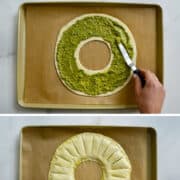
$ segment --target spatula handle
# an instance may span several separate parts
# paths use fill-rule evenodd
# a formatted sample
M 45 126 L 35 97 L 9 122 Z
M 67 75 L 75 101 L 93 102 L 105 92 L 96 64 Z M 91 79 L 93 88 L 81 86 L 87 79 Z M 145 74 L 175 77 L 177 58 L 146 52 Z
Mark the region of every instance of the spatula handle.
M 142 89 L 144 87 L 146 82 L 144 77 L 139 69 L 135 69 L 137 70 L 133 71 L 135 75 L 136 74 L 140 79 L 141 81 Z

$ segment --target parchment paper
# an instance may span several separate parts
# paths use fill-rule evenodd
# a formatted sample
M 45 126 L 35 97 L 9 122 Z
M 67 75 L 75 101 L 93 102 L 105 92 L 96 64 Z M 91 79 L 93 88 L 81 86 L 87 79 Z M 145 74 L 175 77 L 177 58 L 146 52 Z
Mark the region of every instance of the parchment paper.
M 83 127 L 28 127 L 23 129 L 22 134 L 21 160 L 21 180 L 47 180 L 50 162 L 53 155 L 57 147 L 64 141 L 68 138 L 76 134 L 83 132 L 95 132 L 103 134 L 112 138 L 122 145 L 128 156 L 131 162 L 132 166 L 132 176 L 131 180 L 149 180 L 151 179 L 156 180 L 155 176 L 156 168 L 156 155 L 155 148 L 156 140 L 154 135 L 154 131 L 146 128 L 132 128 L 118 127 L 114 128 L 110 127 L 102 128 L 104 127 L 93 128 L 88 127 L 81 128 Z M 87 164 L 87 168 L 85 164 L 81 167 L 82 171 L 81 170 L 77 171 L 76 180 L 101 180 L 97 177 L 99 176 L 98 167 L 96 167 L 91 164 Z
M 71 4 L 67 5 L 55 4 L 37 4 L 33 5 L 25 5 L 26 31 L 26 52 L 25 75 L 24 102 L 27 103 L 54 104 L 72 104 L 87 105 L 92 104 L 119 105 L 131 105 L 135 104 L 133 89 L 133 83 L 132 81 L 124 88 L 119 92 L 111 96 L 105 97 L 86 97 L 74 94 L 67 89 L 62 83 L 57 75 L 54 63 L 55 58 L 54 55 L 55 45 L 58 33 L 62 26 L 63 26 L 75 17 L 79 16 L 86 13 L 105 13 L 116 17 L 123 21 L 129 28 L 133 34 L 136 42 L 138 55 L 137 60 L 137 66 L 141 68 L 146 68 L 158 74 L 159 69 L 157 55 L 157 13 L 156 7 L 152 6 L 148 7 L 120 5 L 110 6 L 109 7 L 97 5 L 93 6 L 87 5 L 84 6 Z M 93 48 L 95 55 L 99 53 L 99 57 L 103 57 L 103 52 L 108 53 L 102 50 L 101 51 L 102 45 L 97 48 Z M 88 53 L 85 58 L 88 58 Z M 89 56 L 92 56 L 90 52 Z M 93 64 L 88 66 L 93 66 Z

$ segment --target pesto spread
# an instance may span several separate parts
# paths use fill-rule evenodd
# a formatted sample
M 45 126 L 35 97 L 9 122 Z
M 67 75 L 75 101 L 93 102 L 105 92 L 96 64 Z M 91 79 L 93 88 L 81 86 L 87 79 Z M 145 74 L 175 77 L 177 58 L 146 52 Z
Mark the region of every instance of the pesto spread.
M 60 31 L 60 35 L 57 42 L 56 53 L 56 67 L 59 75 L 64 84 L 75 93 L 79 94 L 92 96 L 107 95 L 111 94 L 125 85 L 129 79 L 131 74 L 130 70 L 127 66 L 117 46 L 117 42 L 122 42 L 126 48 L 130 57 L 133 59 L 135 55 L 135 49 L 133 44 L 129 35 L 130 31 L 128 33 L 123 25 L 109 16 L 99 14 L 92 15 L 90 14 L 78 19 L 72 23 L 67 26 L 64 30 Z M 113 58 L 111 64 L 109 68 L 103 72 L 98 72 L 94 74 L 89 74 L 84 70 L 79 68 L 77 64 L 77 60 L 74 55 L 76 51 L 78 46 L 81 42 L 93 37 L 99 37 L 109 44 L 111 48 L 110 48 Z

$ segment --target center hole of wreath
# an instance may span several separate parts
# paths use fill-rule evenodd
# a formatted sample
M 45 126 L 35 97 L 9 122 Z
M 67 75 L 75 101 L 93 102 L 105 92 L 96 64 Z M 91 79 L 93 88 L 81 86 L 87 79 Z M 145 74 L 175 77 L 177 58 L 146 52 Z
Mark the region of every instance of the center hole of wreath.
M 104 68 L 109 64 L 111 55 L 110 52 L 110 50 L 107 44 L 101 41 L 97 40 L 93 40 L 93 41 L 88 42 L 85 44 L 83 46 L 80 50 L 80 54 L 79 55 L 81 64 L 86 68 L 92 70 L 100 70 Z
M 78 180 L 101 180 L 102 178 L 102 170 L 99 164 L 94 161 L 89 160 L 84 162 L 83 162 L 79 164 L 79 165 L 75 170 L 75 179 Z

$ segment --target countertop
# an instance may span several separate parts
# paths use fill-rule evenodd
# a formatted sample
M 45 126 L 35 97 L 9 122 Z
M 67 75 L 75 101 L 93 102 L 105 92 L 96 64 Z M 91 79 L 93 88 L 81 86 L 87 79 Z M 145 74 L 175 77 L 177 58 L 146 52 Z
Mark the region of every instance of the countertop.
M 0 180 L 19 180 L 19 153 L 20 135 L 20 131 L 22 127 L 30 125 L 79 125 L 103 125 L 126 126 L 140 126 L 151 127 L 155 128 L 157 132 L 158 152 L 158 180 L 176 180 L 180 179 L 179 163 L 180 161 L 180 140 L 179 142 L 180 133 L 179 129 L 180 125 L 180 117 L 161 117 L 163 116 L 155 117 L 144 117 L 140 116 L 134 117 L 125 117 L 123 116 L 119 117 L 91 116 L 93 117 L 85 116 L 80 116 L 82 117 L 72 115 L 74 116 L 55 117 L 57 116 L 52 117 L 42 116 L 36 117 L 30 116 L 32 117 L 0 117 L 0 154 Z
M 54 110 L 40 110 L 26 109 L 22 108 L 17 104 L 16 93 L 16 60 L 17 38 L 17 28 L 18 12 L 18 8 L 22 3 L 28 1 L 18 0 L 0 0 L 1 4 L 0 9 L 0 113 L 63 113 L 90 112 L 97 113 L 103 111 L 76 111 Z M 154 3 L 158 4 L 163 8 L 164 38 L 164 78 L 166 93 L 166 97 L 163 109 L 163 113 L 180 113 L 180 77 L 178 73 L 180 65 L 179 55 L 180 49 L 180 13 L 179 9 L 180 5 L 180 1 L 178 0 L 169 1 L 165 0 L 150 0 L 152 1 L 144 0 L 135 1 L 129 0 L 124 1 L 126 2 L 149 3 Z M 116 111 L 107 111 L 105 112 L 131 113 L 134 111 L 127 111 L 120 110 Z

